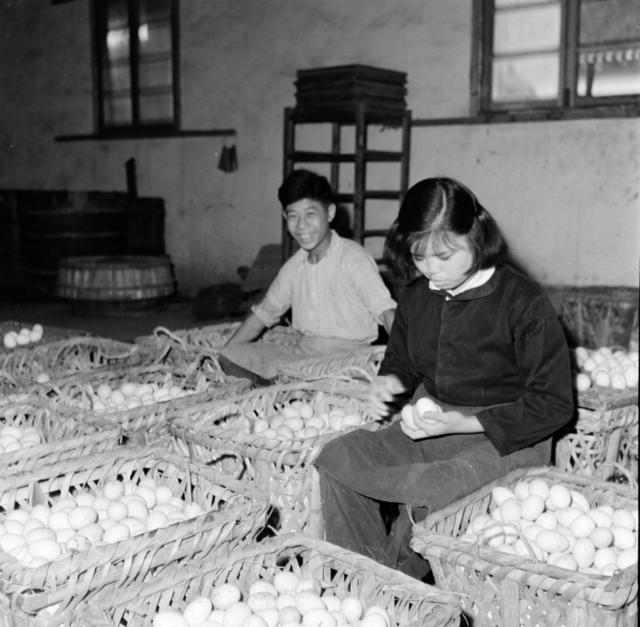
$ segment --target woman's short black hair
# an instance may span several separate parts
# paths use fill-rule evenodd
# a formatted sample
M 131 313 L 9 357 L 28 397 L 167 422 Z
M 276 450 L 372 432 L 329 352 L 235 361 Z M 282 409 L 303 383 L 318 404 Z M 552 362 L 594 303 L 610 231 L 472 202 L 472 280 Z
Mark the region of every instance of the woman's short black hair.
M 474 194 L 463 184 L 449 177 L 425 178 L 411 187 L 404 197 L 397 217 L 391 226 L 386 237 L 384 248 L 384 260 L 396 273 L 406 278 L 415 277 L 416 269 L 413 262 L 412 251 L 416 244 L 426 245 L 428 238 L 437 238 L 446 243 L 448 233 L 467 236 L 471 247 L 474 259 L 473 271 L 503 264 L 507 250 L 507 245 L 501 232 L 493 217 L 479 202 Z
M 278 190 L 278 197 L 283 209 L 293 203 L 303 199 L 310 199 L 319 202 L 326 208 L 334 202 L 334 192 L 327 178 L 318 174 L 305 169 L 296 169 L 287 175 Z

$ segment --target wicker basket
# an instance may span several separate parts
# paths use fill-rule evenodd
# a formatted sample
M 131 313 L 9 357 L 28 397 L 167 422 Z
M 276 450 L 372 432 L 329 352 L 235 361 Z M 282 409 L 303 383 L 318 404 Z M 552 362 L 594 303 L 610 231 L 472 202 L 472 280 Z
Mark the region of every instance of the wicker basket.
M 637 430 L 639 421 L 638 414 L 638 396 L 637 389 L 616 390 L 611 388 L 595 387 L 578 394 L 577 422 L 568 431 L 560 434 L 555 443 L 554 465 L 560 470 L 591 476 L 605 480 L 611 478 L 614 473 L 614 463 L 619 461 L 620 451 L 623 441 L 623 436 L 628 428 Z
M 39 466 L 89 454 L 113 449 L 120 444 L 121 432 L 117 426 L 100 431 L 82 423 L 78 416 L 66 415 L 59 415 L 52 406 L 36 400 L 30 403 L 0 406 L 0 428 L 7 426 L 15 426 L 20 428 L 33 427 L 39 432 L 42 441 L 38 444 L 22 448 L 16 451 L 0 453 L 0 471 L 4 474 L 32 470 Z
M 475 517 L 489 512 L 493 488 L 497 486 L 511 487 L 521 480 L 540 476 L 550 483 L 561 483 L 584 494 L 592 504 L 608 504 L 615 508 L 638 508 L 637 491 L 609 482 L 598 482 L 590 478 L 556 471 L 548 468 L 533 468 L 516 470 L 446 507 L 429 515 L 413 528 L 412 547 L 430 562 L 437 586 L 444 590 L 461 593 L 463 611 L 476 627 L 485 626 L 560 627 L 564 626 L 605 627 L 620 627 L 634 624 L 637 617 L 637 565 L 618 571 L 611 577 L 581 573 L 525 558 L 496 551 L 483 544 L 473 544 L 460 538 Z
M 195 459 L 206 460 L 220 448 L 230 448 L 239 452 L 245 463 L 244 475 L 271 496 L 272 502 L 279 512 L 279 520 L 276 526 L 279 532 L 300 532 L 319 537 L 323 535 L 316 472 L 311 464 L 325 443 L 349 430 L 324 432 L 314 437 L 298 437 L 290 441 L 278 440 L 251 433 L 254 421 L 258 418 L 269 418 L 291 403 L 304 401 L 311 405 L 316 415 L 336 409 L 360 416 L 363 428 L 376 429 L 380 425 L 369 412 L 366 400 L 352 384 L 334 379 L 318 379 L 313 381 L 276 384 L 255 390 L 217 405 L 192 405 L 170 422 L 169 432 L 175 439 L 178 447 Z
M 460 606 L 458 598 L 380 564 L 368 558 L 320 540 L 288 534 L 247 548 L 223 561 L 206 560 L 193 565 L 187 573 L 169 566 L 152 581 L 142 582 L 123 590 L 111 586 L 95 598 L 94 608 L 84 606 L 71 626 L 90 625 L 95 627 L 112 626 L 143 627 L 151 624 L 152 617 L 159 611 L 170 609 L 181 612 L 192 599 L 209 595 L 214 586 L 232 582 L 245 594 L 253 582 L 259 580 L 271 581 L 278 572 L 291 572 L 302 578 L 317 581 L 322 590 L 341 598 L 355 595 L 366 608 L 374 605 L 386 609 L 394 627 L 452 627 L 459 624 Z M 98 611 L 95 606 L 106 608 Z
M 361 376 L 362 371 L 374 376 L 378 373 L 379 368 L 387 346 L 375 345 L 360 349 L 339 352 L 323 356 L 305 358 L 286 365 L 280 366 L 277 380 L 282 382 L 336 375 L 346 376 L 353 370 L 357 376 Z
M 200 355 L 215 355 L 223 348 L 227 341 L 240 326 L 241 322 L 225 322 L 205 326 L 171 331 L 164 327 L 157 327 L 152 335 L 138 337 L 135 341 L 141 352 L 145 361 L 153 363 L 166 363 L 178 366 L 188 365 Z M 286 346 L 294 345 L 297 341 L 299 335 L 291 327 L 281 326 L 276 326 L 264 332 L 259 341 L 265 343 Z
M 118 425 L 126 436 L 144 436 L 143 441 L 147 442 L 165 432 L 167 417 L 172 410 L 180 410 L 194 403 L 206 403 L 239 394 L 251 386 L 249 380 L 225 375 L 219 368 L 214 375 L 207 375 L 200 368 L 184 369 L 175 369 L 162 365 L 157 364 L 135 367 L 105 368 L 82 374 L 58 379 L 53 386 L 39 388 L 41 394 L 46 394 L 47 401 L 55 406 L 59 412 L 76 414 L 81 410 L 82 420 L 85 424 L 102 429 Z M 177 386 L 184 392 L 183 396 L 120 410 L 99 412 L 92 409 L 93 399 L 100 384 L 107 384 L 113 389 L 126 382 L 155 384 L 161 386 Z M 30 390 L 35 393 L 39 390 Z
M 564 287 L 557 286 L 548 288 L 548 292 L 563 325 L 572 346 L 583 346 L 591 348 L 598 348 L 604 346 L 620 346 L 627 349 L 631 346 L 634 336 L 637 350 L 638 327 L 638 288 L 598 286 L 580 287 Z
M 195 517 L 181 521 L 110 544 L 97 544 L 86 550 L 64 555 L 59 559 L 39 567 L 29 568 L 0 549 L 0 579 L 3 593 L 10 598 L 16 625 L 28 624 L 36 617 L 45 624 L 48 618 L 54 625 L 70 618 L 77 603 L 111 583 L 117 582 L 124 587 L 142 576 L 153 576 L 154 569 L 172 563 L 183 566 L 192 559 L 230 551 L 252 540 L 264 526 L 267 508 L 266 500 L 249 486 L 240 482 L 219 478 L 211 469 L 156 447 L 122 447 L 118 449 L 48 465 L 0 480 L 0 505 L 6 510 L 28 507 L 40 503 L 51 505 L 61 499 L 81 491 L 99 492 L 105 482 L 117 478 L 138 485 L 145 479 L 153 479 L 157 484 L 169 487 L 174 495 L 188 503 L 198 503 L 205 512 Z
M 10 393 L 34 384 L 39 374 L 46 374 L 51 380 L 71 374 L 84 373 L 101 367 L 123 365 L 132 366 L 141 362 L 141 352 L 134 344 L 96 337 L 74 336 L 48 342 L 45 327 L 45 334 L 40 342 L 14 349 L 10 352 L 0 352 L 0 393 Z

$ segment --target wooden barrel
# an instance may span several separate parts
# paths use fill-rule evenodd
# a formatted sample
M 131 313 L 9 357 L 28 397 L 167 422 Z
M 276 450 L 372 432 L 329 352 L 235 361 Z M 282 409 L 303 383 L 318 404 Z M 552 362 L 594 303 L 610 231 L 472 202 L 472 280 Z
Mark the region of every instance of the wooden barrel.
M 61 259 L 58 265 L 56 295 L 71 301 L 73 312 L 79 315 L 108 315 L 126 312 L 147 311 L 163 305 L 177 291 L 170 256 L 143 256 L 115 255 L 113 256 L 78 256 Z
M 27 281 L 35 287 L 50 294 L 55 291 L 58 261 L 66 257 L 90 255 L 114 255 L 127 253 L 127 212 L 125 203 L 115 194 L 86 192 L 23 192 L 19 197 L 19 213 L 21 240 L 21 252 Z

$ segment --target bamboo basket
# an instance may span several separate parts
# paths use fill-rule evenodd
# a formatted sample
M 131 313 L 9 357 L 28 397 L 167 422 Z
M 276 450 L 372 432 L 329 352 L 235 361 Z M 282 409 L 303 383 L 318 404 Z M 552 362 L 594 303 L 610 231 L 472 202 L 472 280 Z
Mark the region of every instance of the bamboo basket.
M 460 538 L 475 517 L 489 512 L 493 488 L 497 486 L 513 487 L 520 480 L 541 477 L 550 483 L 561 483 L 584 494 L 591 504 L 607 504 L 617 508 L 638 508 L 637 491 L 611 482 L 600 482 L 587 477 L 561 472 L 548 468 L 531 468 L 516 470 L 442 509 L 432 513 L 413 527 L 412 548 L 429 561 L 438 587 L 444 590 L 461 594 L 462 610 L 475 627 L 512 627 L 517 624 L 523 627 L 621 627 L 634 624 L 637 619 L 637 597 L 638 589 L 637 564 L 608 577 L 573 571 L 519 556 L 498 552 L 481 543 L 471 543 Z
M 555 443 L 554 465 L 562 471 L 591 476 L 605 480 L 611 478 L 614 473 L 614 464 L 619 461 L 624 434 L 630 429 L 638 431 L 638 389 L 618 390 L 596 386 L 578 395 L 577 404 L 577 420 L 568 432 L 560 434 Z
M 225 345 L 228 340 L 239 327 L 241 323 L 236 321 L 224 322 L 198 327 L 176 330 L 170 330 L 165 327 L 157 327 L 151 335 L 138 337 L 134 340 L 141 352 L 145 361 L 153 363 L 167 363 L 179 366 L 190 363 L 200 355 L 216 355 Z M 299 334 L 290 327 L 279 325 L 265 331 L 258 341 L 264 343 L 285 346 L 292 346 L 296 344 Z
M 387 346 L 374 345 L 365 348 L 348 351 L 343 351 L 327 355 L 302 359 L 289 364 L 280 366 L 277 381 L 282 382 L 293 381 L 333 375 L 346 375 L 353 370 L 359 378 L 363 371 L 373 376 L 377 374 Z
M 142 627 L 150 626 L 155 613 L 169 609 L 181 612 L 189 602 L 199 597 L 209 595 L 214 586 L 229 583 L 237 586 L 245 595 L 253 582 L 258 580 L 271 581 L 278 572 L 291 572 L 301 578 L 317 581 L 322 591 L 341 598 L 356 596 L 366 608 L 376 605 L 386 610 L 394 627 L 451 627 L 459 625 L 460 605 L 457 596 L 444 592 L 365 557 L 324 541 L 292 534 L 286 534 L 244 549 L 222 561 L 207 560 L 191 565 L 188 573 L 169 566 L 152 581 L 141 582 L 124 590 L 116 587 L 109 587 L 95 599 L 94 608 L 84 605 L 71 626 L 90 625 L 97 627 L 115 626 Z
M 100 493 L 105 482 L 117 478 L 138 485 L 144 480 L 151 479 L 158 485 L 168 486 L 174 495 L 188 503 L 198 503 L 203 510 L 202 514 L 109 544 L 95 544 L 90 549 L 64 554 L 58 559 L 37 567 L 28 567 L 0 549 L 0 584 L 2 593 L 9 598 L 15 627 L 29 624 L 56 625 L 68 621 L 74 614 L 76 605 L 102 589 L 105 585 L 116 582 L 124 588 L 144 575 L 153 578 L 156 568 L 172 563 L 182 571 L 194 559 L 231 551 L 253 540 L 265 524 L 267 502 L 259 493 L 241 482 L 220 478 L 209 468 L 168 452 L 159 447 L 122 447 L 117 449 L 44 466 L 0 480 L 0 505 L 7 511 L 18 508 L 27 508 L 40 503 L 51 505 L 64 498 L 85 491 Z
M 40 443 L 13 451 L 0 453 L 0 471 L 4 474 L 28 471 L 45 464 L 55 463 L 72 458 L 113 449 L 119 445 L 121 440 L 121 432 L 117 426 L 99 431 L 82 423 L 78 416 L 60 415 L 48 403 L 37 401 L 0 407 L 0 429 L 6 426 L 13 426 L 21 428 L 32 427 L 36 429 L 42 438 Z
M 237 451 L 244 461 L 245 467 L 242 476 L 270 495 L 272 503 L 279 515 L 274 527 L 277 532 L 300 532 L 317 537 L 323 537 L 323 525 L 320 510 L 318 476 L 312 464 L 325 443 L 340 435 L 357 427 L 352 427 L 339 431 L 327 431 L 313 437 L 294 436 L 292 440 L 280 440 L 253 433 L 253 425 L 258 418 L 270 418 L 292 403 L 303 401 L 311 405 L 315 415 L 328 413 L 333 409 L 341 409 L 347 414 L 356 414 L 361 418 L 361 428 L 376 429 L 380 426 L 375 417 L 370 414 L 363 388 L 358 388 L 351 382 L 329 378 L 309 381 L 276 384 L 255 390 L 216 405 L 191 405 L 169 423 L 169 433 L 174 439 L 176 446 L 192 458 L 207 461 L 211 454 L 221 448 L 230 448 Z
M 575 287 L 554 286 L 548 288 L 548 294 L 557 311 L 571 345 L 593 348 L 616 345 L 629 349 L 634 337 L 637 343 L 638 331 L 638 288 L 609 286 L 597 286 Z
M 133 344 L 104 338 L 79 335 L 77 331 L 70 332 L 76 335 L 69 336 L 70 331 L 45 326 L 43 337 L 39 342 L 15 348 L 9 351 L 3 347 L 0 351 L 0 393 L 10 394 L 35 383 L 37 376 L 43 374 L 52 379 L 71 374 L 84 373 L 100 367 L 123 365 L 135 365 L 141 362 L 141 354 L 139 348 Z M 5 333 L 12 326 L 22 327 L 17 323 L 0 323 L 0 332 Z
M 146 442 L 166 432 L 167 416 L 173 411 L 180 411 L 191 404 L 212 402 L 241 393 L 252 385 L 249 380 L 225 375 L 219 367 L 213 375 L 204 373 L 201 368 L 175 369 L 159 364 L 133 367 L 104 368 L 80 375 L 68 376 L 57 380 L 52 386 L 40 389 L 40 393 L 46 395 L 47 402 L 54 405 L 59 413 L 81 414 L 83 423 L 98 429 L 110 428 L 117 425 L 127 437 L 141 438 Z M 117 410 L 97 411 L 93 408 L 99 386 L 106 383 L 114 390 L 125 382 L 154 384 L 160 386 L 174 386 L 183 392 L 182 396 Z

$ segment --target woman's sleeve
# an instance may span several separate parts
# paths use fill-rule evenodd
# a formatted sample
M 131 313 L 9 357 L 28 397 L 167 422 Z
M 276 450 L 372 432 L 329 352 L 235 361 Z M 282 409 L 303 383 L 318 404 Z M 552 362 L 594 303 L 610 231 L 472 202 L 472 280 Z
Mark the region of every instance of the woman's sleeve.
M 574 410 L 570 356 L 564 333 L 551 304 L 534 308 L 535 312 L 524 321 L 516 325 L 514 337 L 516 357 L 524 382 L 524 388 L 518 402 L 499 405 L 479 411 L 476 416 L 481 423 L 487 436 L 502 455 L 530 446 L 550 436 L 570 421 Z
M 401 305 L 397 308 L 384 357 L 379 369 L 379 375 L 395 375 L 401 382 L 405 388 L 405 392 L 397 396 L 393 408 L 399 408 L 411 398 L 421 379 L 420 374 L 412 368 L 407 348 L 407 335 L 406 306 Z

